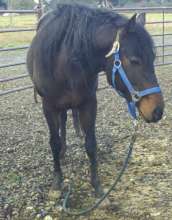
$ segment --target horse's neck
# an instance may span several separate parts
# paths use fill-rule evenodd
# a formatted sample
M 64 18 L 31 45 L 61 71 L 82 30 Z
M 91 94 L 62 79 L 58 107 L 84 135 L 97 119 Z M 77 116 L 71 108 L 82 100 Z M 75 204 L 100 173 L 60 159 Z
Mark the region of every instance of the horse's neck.
M 116 36 L 117 30 L 117 28 L 111 25 L 108 25 L 103 27 L 97 28 L 98 29 L 94 32 L 96 33 L 95 38 L 95 45 L 96 57 L 99 68 L 99 72 L 104 71 L 105 71 L 106 62 L 107 62 L 106 54 L 111 50 Z
M 97 49 L 101 51 L 105 51 L 109 49 L 113 44 L 115 36 L 117 29 L 117 28 L 110 24 L 105 26 L 99 27 L 98 27 L 96 31 L 95 38 L 96 40 L 95 41 Z

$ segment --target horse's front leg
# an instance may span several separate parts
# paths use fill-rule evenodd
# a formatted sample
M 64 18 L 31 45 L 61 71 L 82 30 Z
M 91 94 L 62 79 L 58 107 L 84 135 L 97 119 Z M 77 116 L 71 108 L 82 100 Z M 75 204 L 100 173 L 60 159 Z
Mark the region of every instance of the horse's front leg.
M 43 111 L 49 128 L 50 136 L 50 144 L 54 161 L 54 178 L 53 182 L 52 187 L 54 190 L 60 190 L 63 182 L 62 173 L 60 165 L 60 156 L 61 146 L 61 142 L 59 134 L 59 114 L 60 114 L 51 103 L 50 104 L 47 100 L 43 99 Z
M 101 196 L 103 194 L 103 190 L 102 190 L 98 174 L 97 155 L 96 141 L 95 132 L 95 126 L 97 107 L 97 103 L 96 96 L 91 98 L 86 103 L 79 108 L 79 112 L 80 122 L 83 130 L 85 134 L 85 145 L 86 151 L 90 161 L 91 177 L 91 183 L 95 190 L 97 196 Z
M 62 158 L 64 157 L 66 150 L 67 146 L 66 148 L 66 128 L 67 114 L 67 110 L 63 110 L 60 114 L 60 128 L 61 144 L 61 150 L 60 154 Z

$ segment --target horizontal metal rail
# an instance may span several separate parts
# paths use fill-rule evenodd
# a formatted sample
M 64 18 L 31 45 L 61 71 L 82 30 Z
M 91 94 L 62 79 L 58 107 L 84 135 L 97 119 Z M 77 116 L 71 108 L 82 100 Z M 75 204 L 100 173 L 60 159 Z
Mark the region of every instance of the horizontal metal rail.
M 164 45 L 158 45 L 154 47 L 156 48 L 169 47 L 171 47 L 172 45 L 172 44 L 166 44 Z
M 150 35 L 153 37 L 159 37 L 168 36 L 172 36 L 172 33 L 164 33 L 164 35 L 160 34 L 154 34 L 156 35 L 152 34 Z
M 4 33 L 17 32 L 29 32 L 34 31 L 37 29 L 35 28 L 18 28 L 14 29 L 2 29 L 1 28 L 0 33 Z
M 155 64 L 155 67 L 161 66 L 164 65 L 162 66 L 172 65 L 172 62 L 168 62 L 164 63 L 163 62 Z
M 162 24 L 162 21 L 154 21 L 150 22 L 146 22 L 146 26 L 148 23 L 148 25 L 155 24 Z M 172 24 L 172 21 L 163 21 L 164 24 L 170 24 L 168 23 Z
M 136 11 L 141 12 L 139 11 L 143 12 L 154 13 L 159 12 L 163 12 L 161 11 L 167 12 L 167 13 L 172 11 L 172 7 L 146 7 L 142 8 L 144 7 L 127 8 L 119 8 L 116 7 L 111 10 L 121 12 L 127 12 L 129 13 L 134 11 L 134 12 Z M 0 10 L 0 13 L 11 13 L 28 14 L 37 14 L 38 12 L 38 10 Z
M 26 86 L 17 88 L 4 91 L 0 91 L 0 96 L 5 95 L 12 93 L 21 91 L 33 88 L 33 85 L 28 85 Z
M 11 81 L 19 79 L 21 79 L 25 78 L 29 76 L 28 74 L 23 74 L 18 76 L 5 78 L 4 79 L 0 79 L 0 83 L 8 82 Z
M 99 76 L 104 76 L 105 74 L 104 70 L 103 72 L 102 70 L 99 74 Z
M 26 28 L 8 28 L 0 29 L 0 33 L 6 33 L 23 32 L 28 32 L 35 31 L 36 29 L 34 26 L 32 27 Z M 17 14 L 23 14 L 21 15 L 29 14 L 33 14 L 37 15 L 39 14 L 39 10 L 0 10 L 0 14 L 7 13 L 12 14 L 10 13 Z M 33 88 L 33 85 L 27 85 L 22 87 L 11 89 L 4 91 L 1 90 L 0 92 L 0 96 L 1 96 L 17 92 Z M 3 83 L 8 82 L 14 80 L 22 79 L 29 76 L 27 75 L 29 74 L 22 74 L 22 75 L 11 77 L 6 78 L 4 79 L 0 79 L 0 82 Z M 29 46 L 30 45 L 26 45 L 24 46 L 9 48 L 0 48 L 0 52 L 10 51 L 23 50 L 28 48 Z M 20 63 L 6 64 L 2 65 L 1 64 L 0 69 L 8 67 L 12 67 L 26 64 L 26 62 L 18 62 Z
M 3 48 L 1 49 L 0 47 L 0 52 L 10 51 L 14 51 L 19 50 L 28 49 L 29 48 L 29 44 L 28 46 L 17 47 L 7 48 Z
M 17 66 L 26 64 L 26 62 L 18 62 L 20 63 L 8 64 L 2 65 L 1 64 L 0 69 L 4 68 Z
M 136 12 L 157 13 L 161 12 L 163 16 L 162 21 L 152 21 L 145 23 L 149 25 L 152 24 L 162 24 L 163 26 L 163 33 L 161 34 L 152 34 L 152 37 L 161 37 L 163 38 L 163 42 L 161 43 L 165 43 L 164 38 L 167 36 L 172 36 L 172 33 L 164 33 L 164 28 L 166 24 L 172 24 L 172 21 L 166 20 L 164 18 L 164 13 L 171 13 L 172 11 L 172 7 L 150 7 L 144 8 L 139 7 L 135 8 L 114 8 L 113 11 L 115 11 L 119 13 L 131 13 Z M 163 61 L 162 62 L 157 60 L 155 66 L 157 67 L 163 65 L 171 65 L 172 63 L 172 62 L 166 62 L 164 61 L 164 57 L 168 57 L 172 56 L 172 54 L 165 54 L 164 52 L 166 47 L 172 47 L 172 44 L 166 44 L 161 45 L 154 46 L 156 47 L 154 48 L 163 48 L 163 54 L 156 57 L 157 59 L 162 57 Z M 8 90 L 4 91 L 0 91 L 0 96 L 16 92 L 21 91 L 32 88 L 34 87 L 31 85 L 26 85 L 26 86 Z M 0 10 L 0 13 L 9 13 L 34 14 L 38 14 L 38 10 L 27 10 L 23 11 L 19 10 Z M 18 32 L 27 31 L 35 31 L 35 28 L 18 28 L 16 29 L 0 29 L 0 33 Z M 0 82 L 4 83 L 7 82 L 14 80 L 22 79 L 23 78 L 28 77 L 28 74 L 23 74 L 18 76 L 10 77 L 4 79 L 0 79 Z M 7 51 L 12 51 L 26 49 L 30 46 L 24 46 L 22 47 L 6 48 L 2 48 L 1 47 L 0 52 Z M 26 64 L 26 62 L 20 62 L 22 63 L 8 64 L 7 64 L 0 66 L 0 68 L 11 67 Z M 98 88 L 98 91 L 105 90 L 103 89 L 109 88 L 107 86 Z M 100 76 L 106 75 L 104 73 L 100 73 Z
M 29 85 L 27 86 L 18 88 L 5 91 L 0 91 L 0 96 L 1 96 L 13 93 L 26 90 L 34 88 L 33 87 L 33 85 Z M 100 91 L 110 88 L 109 86 L 106 86 L 98 88 L 98 91 Z
M 169 12 L 171 13 L 172 11 L 172 7 L 143 7 L 145 8 L 141 7 L 137 7 L 133 8 L 114 8 L 111 10 L 118 12 L 123 12 L 128 13 L 139 12 L 154 13 L 162 12 L 163 11 L 167 13 Z
M 156 56 L 156 58 L 160 58 L 164 56 L 165 57 L 172 56 L 172 53 L 168 54 L 160 55 Z
M 97 91 L 101 91 L 112 87 L 108 86 L 103 86 L 105 87 L 101 87 L 97 89 Z
M 36 14 L 39 12 L 36 10 L 0 10 L 0 14 L 3 13 L 12 13 L 25 14 Z

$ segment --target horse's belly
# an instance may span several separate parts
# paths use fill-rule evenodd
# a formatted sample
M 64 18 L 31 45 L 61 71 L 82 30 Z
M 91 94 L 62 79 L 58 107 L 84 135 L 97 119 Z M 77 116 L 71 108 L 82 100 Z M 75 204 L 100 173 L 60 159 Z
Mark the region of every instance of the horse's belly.
M 82 102 L 84 102 L 84 96 L 83 98 L 82 94 L 78 94 L 80 93 L 76 94 L 65 94 L 57 99 L 56 102 L 57 109 L 58 108 L 76 108 L 80 105 L 81 105 Z

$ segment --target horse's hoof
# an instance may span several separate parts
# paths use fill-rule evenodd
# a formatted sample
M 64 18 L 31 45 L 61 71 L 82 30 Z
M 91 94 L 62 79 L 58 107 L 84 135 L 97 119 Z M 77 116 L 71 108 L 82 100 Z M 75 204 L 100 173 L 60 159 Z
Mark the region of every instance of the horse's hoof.
M 49 191 L 48 195 L 49 199 L 49 200 L 53 201 L 59 199 L 61 195 L 61 191 L 62 187 L 63 184 L 62 179 L 60 176 L 55 173 L 54 176 L 53 182 L 50 190 Z
M 101 203 L 99 206 L 101 208 L 106 208 L 110 206 L 111 204 L 109 199 L 107 198 L 105 198 Z
M 62 175 L 58 174 L 60 173 L 54 172 L 53 182 L 51 188 L 53 190 L 58 191 L 59 190 L 60 191 L 63 187 L 63 179 Z
M 48 195 L 49 200 L 52 201 L 58 200 L 61 196 L 61 191 L 59 190 L 50 189 Z

